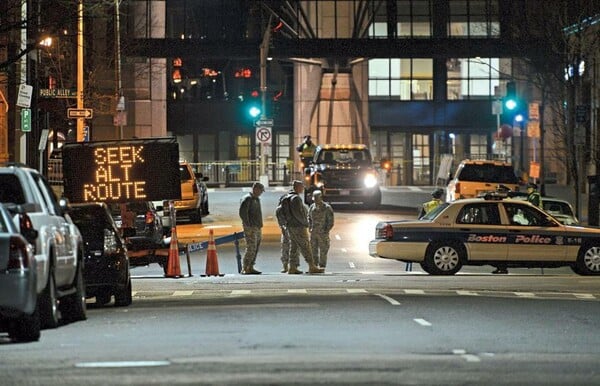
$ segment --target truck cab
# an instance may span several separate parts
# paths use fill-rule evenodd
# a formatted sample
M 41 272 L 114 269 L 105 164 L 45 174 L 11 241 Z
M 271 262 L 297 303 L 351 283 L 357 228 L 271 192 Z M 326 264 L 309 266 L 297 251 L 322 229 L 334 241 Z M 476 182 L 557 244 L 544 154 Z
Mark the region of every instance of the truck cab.
M 381 192 L 379 186 L 379 175 L 373 166 L 371 153 L 365 144 L 353 144 L 339 145 L 318 145 L 312 161 L 305 169 L 305 203 L 309 205 L 312 203 L 312 192 L 318 189 L 323 192 L 324 200 L 330 203 L 361 203 L 370 209 L 378 207 L 381 201 Z

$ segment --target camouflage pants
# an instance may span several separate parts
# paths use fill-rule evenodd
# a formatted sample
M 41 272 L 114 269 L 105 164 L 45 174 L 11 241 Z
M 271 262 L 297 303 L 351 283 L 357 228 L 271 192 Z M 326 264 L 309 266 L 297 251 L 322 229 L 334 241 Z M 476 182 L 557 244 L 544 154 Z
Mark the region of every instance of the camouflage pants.
M 314 265 L 314 261 L 311 250 L 310 246 L 309 235 L 308 229 L 303 227 L 291 227 L 287 229 L 291 243 L 290 251 L 289 262 L 290 267 L 299 267 L 299 252 L 302 254 L 309 267 Z
M 283 264 L 288 264 L 290 259 L 290 238 L 287 229 L 284 227 L 280 227 L 281 233 L 281 260 Z
M 330 240 L 329 233 L 322 230 L 313 229 L 310 234 L 310 241 L 312 253 L 315 263 L 322 267 L 326 267 L 327 261 L 327 257 L 328 251 L 330 247 Z
M 259 227 L 244 227 L 244 233 L 245 237 L 246 245 L 245 253 L 243 259 L 243 267 L 252 266 L 255 264 L 256 258 L 260 245 L 262 238 L 262 229 Z

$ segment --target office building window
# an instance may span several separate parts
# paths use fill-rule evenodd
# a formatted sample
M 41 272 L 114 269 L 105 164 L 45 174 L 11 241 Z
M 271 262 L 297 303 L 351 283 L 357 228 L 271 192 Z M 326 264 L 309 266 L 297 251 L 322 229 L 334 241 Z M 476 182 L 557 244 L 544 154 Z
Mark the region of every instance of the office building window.
M 499 14 L 499 0 L 449 0 L 450 12 L 450 19 L 448 27 L 448 35 L 451 37 L 500 37 Z
M 433 59 L 427 59 L 417 58 L 415 59 L 375 59 L 369 60 L 369 97 L 373 100 L 433 100 Z
M 386 2 L 386 6 L 381 6 L 376 9 L 377 13 L 375 20 L 371 25 L 369 29 L 369 36 L 373 38 L 424 37 L 431 37 L 432 33 L 431 19 L 432 9 L 432 0 L 397 0 L 397 1 Z
M 494 95 L 495 87 L 499 86 L 501 79 L 510 76 L 511 60 L 502 58 L 452 58 L 447 60 L 447 100 L 453 100 L 476 99 L 488 99 Z

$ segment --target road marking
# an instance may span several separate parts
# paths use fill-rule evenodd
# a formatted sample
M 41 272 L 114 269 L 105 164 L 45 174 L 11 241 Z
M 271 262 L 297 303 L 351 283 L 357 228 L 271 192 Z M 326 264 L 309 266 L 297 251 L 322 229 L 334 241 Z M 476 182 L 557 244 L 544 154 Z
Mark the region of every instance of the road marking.
M 475 292 L 471 291 L 462 290 L 458 290 L 455 292 L 459 295 L 468 296 L 479 296 L 479 294 Z
M 355 268 L 355 264 L 352 262 L 348 262 L 349 267 L 353 269 Z
M 83 368 L 112 368 L 135 367 L 147 367 L 166 366 L 170 365 L 170 361 L 108 361 L 106 362 L 84 362 L 76 363 L 74 367 Z
M 425 294 L 425 292 L 424 290 L 416 289 L 406 289 L 403 291 L 407 294 L 417 294 L 421 295 Z
M 582 299 L 595 299 L 595 296 L 593 294 L 583 293 L 576 293 L 573 295 L 577 298 Z
M 529 292 L 514 292 L 515 295 L 520 297 L 531 298 L 536 297 L 536 294 Z
M 307 292 L 307 290 L 305 289 L 288 289 L 287 291 L 288 293 L 301 294 L 306 294 Z
M 350 289 L 346 289 L 347 293 L 367 293 L 367 290 L 365 289 L 352 289 L 348 288 Z
M 246 295 L 251 294 L 251 290 L 232 290 L 231 293 L 231 295 Z
M 470 362 L 480 362 L 481 360 L 478 356 L 471 354 L 467 354 L 465 349 L 453 349 L 452 352 L 455 355 L 457 355 L 464 359 L 465 361 Z
M 392 305 L 396 306 L 397 305 L 401 305 L 401 303 L 390 297 L 383 294 L 374 294 L 377 296 L 387 301 Z
M 417 319 L 413 319 L 414 321 L 422 326 L 432 326 L 432 324 L 424 319 L 420 318 L 415 318 Z
M 337 240 L 341 240 L 341 238 L 339 234 L 335 234 L 335 239 Z
M 192 290 L 188 290 L 184 291 L 174 291 L 172 295 L 173 296 L 190 296 L 192 295 L 194 291 Z

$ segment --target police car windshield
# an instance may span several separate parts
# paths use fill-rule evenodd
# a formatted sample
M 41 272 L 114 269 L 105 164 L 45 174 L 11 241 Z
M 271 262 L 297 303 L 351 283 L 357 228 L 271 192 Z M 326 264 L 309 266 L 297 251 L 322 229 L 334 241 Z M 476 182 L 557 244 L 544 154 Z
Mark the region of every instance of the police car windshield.
M 510 165 L 502 166 L 491 164 L 465 164 L 459 172 L 458 179 L 463 181 L 484 182 L 518 184 L 519 181 Z
M 328 150 L 325 150 L 320 153 L 316 163 L 332 165 L 361 165 L 363 164 L 368 165 L 371 161 L 371 155 L 367 149 L 332 149 Z
M 442 203 L 420 218 L 420 220 L 433 220 L 436 216 L 437 218 L 438 214 L 445 210 L 449 205 L 449 203 Z

